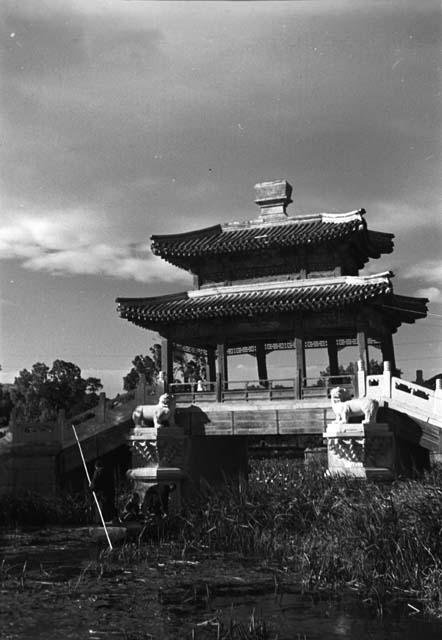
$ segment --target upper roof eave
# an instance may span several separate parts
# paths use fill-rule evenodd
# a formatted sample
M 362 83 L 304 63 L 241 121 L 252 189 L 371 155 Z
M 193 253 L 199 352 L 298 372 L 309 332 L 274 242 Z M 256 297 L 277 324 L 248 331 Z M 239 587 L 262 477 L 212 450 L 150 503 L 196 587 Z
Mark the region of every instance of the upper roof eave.
M 192 238 L 197 238 L 203 236 L 210 235 L 216 232 L 222 232 L 222 224 L 216 224 L 211 226 L 189 231 L 172 234 L 153 234 L 150 238 L 152 242 L 164 242 L 176 240 L 184 240 Z
M 153 253 L 182 268 L 192 269 L 192 264 L 195 260 L 212 256 L 269 249 L 333 244 L 354 240 L 363 264 L 370 257 L 377 258 L 383 253 L 390 253 L 393 249 L 393 234 L 369 231 L 364 216 L 366 210 L 360 209 L 345 213 L 321 213 L 279 218 L 275 220 L 261 220 L 257 219 L 245 222 L 233 222 L 215 225 L 201 229 L 177 234 L 153 235 L 151 247 Z

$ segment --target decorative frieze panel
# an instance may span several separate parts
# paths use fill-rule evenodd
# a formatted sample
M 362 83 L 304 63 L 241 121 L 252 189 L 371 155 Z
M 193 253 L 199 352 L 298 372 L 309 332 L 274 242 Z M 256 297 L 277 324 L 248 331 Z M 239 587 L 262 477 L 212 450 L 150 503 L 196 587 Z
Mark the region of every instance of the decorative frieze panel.
M 295 349 L 294 340 L 286 340 L 284 341 L 266 342 L 265 347 L 266 353 L 282 350 L 291 350 Z M 227 353 L 229 356 L 246 354 L 256 356 L 256 345 L 247 345 L 227 347 Z M 178 351 L 192 355 L 206 356 L 206 349 L 202 347 L 190 346 L 182 344 L 175 344 L 174 348 Z M 327 340 L 319 338 L 317 339 L 309 339 L 305 340 L 304 345 L 306 349 L 327 348 Z M 348 347 L 357 346 L 357 341 L 356 337 L 336 338 L 336 343 L 338 350 Z M 381 345 L 380 339 L 368 337 L 368 345 L 380 349 Z
M 181 467 L 186 466 L 188 455 L 188 437 L 184 435 L 183 430 L 178 427 L 159 427 L 158 429 L 150 428 L 134 428 L 128 437 L 128 441 L 138 465 L 149 467 Z
M 338 459 L 342 464 L 346 462 L 355 463 L 357 462 L 364 463 L 364 438 L 351 437 L 349 438 L 339 437 L 341 438 L 328 438 L 328 449 L 332 456 Z
M 377 477 L 386 479 L 394 477 L 396 462 L 396 450 L 394 434 L 389 425 L 384 423 L 335 423 L 328 424 L 324 437 L 327 441 L 328 463 L 328 473 L 334 475 L 341 475 L 364 478 Z

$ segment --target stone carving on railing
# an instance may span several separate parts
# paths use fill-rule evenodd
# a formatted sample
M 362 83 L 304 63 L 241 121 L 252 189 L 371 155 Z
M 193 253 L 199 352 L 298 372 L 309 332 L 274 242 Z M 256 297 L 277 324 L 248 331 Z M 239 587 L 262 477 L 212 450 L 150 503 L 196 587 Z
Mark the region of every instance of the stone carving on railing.
M 346 460 L 352 462 L 363 462 L 365 453 L 364 450 L 365 439 L 362 433 L 361 437 L 352 437 L 346 438 L 344 437 L 328 438 L 328 448 L 329 452 L 335 454 L 333 455 L 341 460 Z
M 158 465 L 159 461 L 159 455 L 157 443 L 157 439 L 153 440 L 144 439 L 146 440 L 132 440 L 131 444 L 135 450 L 141 457 L 145 462 L 146 465 L 149 466 Z
M 170 394 L 164 393 L 159 397 L 158 405 L 141 405 L 137 406 L 132 415 L 133 422 L 135 427 L 142 427 L 153 426 L 156 428 L 163 426 L 175 427 L 175 398 Z
M 379 404 L 377 400 L 365 397 L 357 398 L 349 398 L 347 390 L 341 387 L 335 387 L 330 393 L 332 409 L 336 417 L 335 422 L 342 423 L 348 423 L 350 418 L 355 417 L 362 417 L 364 422 L 375 423 Z

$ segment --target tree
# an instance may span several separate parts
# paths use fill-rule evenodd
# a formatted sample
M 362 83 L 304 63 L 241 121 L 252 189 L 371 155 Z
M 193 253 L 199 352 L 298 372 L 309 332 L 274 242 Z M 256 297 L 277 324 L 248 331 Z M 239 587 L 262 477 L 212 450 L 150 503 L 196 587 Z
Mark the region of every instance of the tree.
M 192 356 L 183 352 L 174 353 L 174 378 L 181 378 L 184 383 L 197 381 L 205 378 L 206 362 L 206 357 L 202 354 L 195 354 Z
M 9 389 L 4 386 L 5 385 L 0 384 L 0 427 L 3 427 L 9 423 L 10 416 L 13 406 Z
M 123 379 L 124 390 L 129 391 L 135 389 L 139 380 L 140 374 L 144 374 L 148 383 L 153 384 L 162 367 L 161 360 L 161 344 L 155 343 L 150 349 L 150 355 L 137 355 L 132 362 L 132 369 Z M 185 382 L 196 381 L 201 378 L 205 378 L 206 357 L 202 354 L 196 354 L 191 357 L 187 353 L 175 351 L 174 356 L 174 378 L 181 379 Z
M 47 421 L 55 419 L 59 410 L 64 409 L 68 415 L 74 415 L 94 406 L 98 400 L 97 391 L 103 387 L 99 378 L 82 378 L 80 368 L 75 364 L 61 360 L 55 360 L 51 369 L 44 363 L 38 362 L 33 365 L 31 370 L 23 369 L 15 379 L 11 394 L 12 401 L 17 410 L 17 418 L 24 420 Z
M 146 380 L 149 384 L 153 384 L 158 373 L 159 373 L 161 364 L 161 354 L 158 362 L 157 346 L 161 349 L 160 345 L 155 345 L 150 348 L 152 356 L 146 355 L 137 355 L 132 362 L 132 368 L 128 374 L 123 379 L 123 386 L 124 390 L 129 391 L 136 388 L 141 374 L 145 375 Z
M 351 362 L 345 367 L 339 364 L 339 371 L 338 376 L 344 376 L 357 375 L 358 370 L 356 363 Z M 383 373 L 383 365 L 375 360 L 376 359 L 371 359 L 369 365 L 370 374 L 377 375 Z M 315 386 L 325 386 L 325 382 L 324 378 L 330 377 L 330 366 L 327 366 L 325 370 L 320 372 L 320 377 L 317 382 Z

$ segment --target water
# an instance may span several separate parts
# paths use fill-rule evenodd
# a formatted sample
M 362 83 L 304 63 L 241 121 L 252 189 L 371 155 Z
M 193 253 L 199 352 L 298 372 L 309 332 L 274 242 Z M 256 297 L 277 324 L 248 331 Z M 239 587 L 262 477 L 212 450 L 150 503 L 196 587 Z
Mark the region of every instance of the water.
M 86 529 L 54 529 L 4 534 L 0 540 L 0 550 L 3 560 L 0 602 L 0 639 L 5 640 L 53 640 L 86 639 L 163 640 L 188 639 L 203 640 L 217 637 L 218 621 L 248 621 L 253 611 L 256 619 L 264 619 L 271 630 L 269 637 L 281 640 L 357 639 L 362 640 L 411 640 L 415 639 L 438 640 L 442 637 L 442 622 L 426 620 L 405 602 L 380 619 L 369 609 L 347 595 L 339 601 L 322 600 L 313 594 L 303 594 L 296 586 L 276 587 L 274 569 L 225 557 L 187 561 L 170 559 L 153 546 L 149 558 L 134 562 L 120 556 L 124 552 L 102 553 L 88 538 Z

